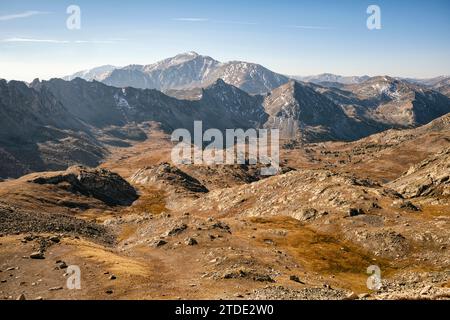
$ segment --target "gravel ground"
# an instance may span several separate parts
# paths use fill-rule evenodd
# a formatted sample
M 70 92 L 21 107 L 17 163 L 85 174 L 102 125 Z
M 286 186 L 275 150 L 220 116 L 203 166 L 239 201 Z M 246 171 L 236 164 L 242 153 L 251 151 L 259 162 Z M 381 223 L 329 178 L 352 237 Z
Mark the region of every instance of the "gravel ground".
M 0 204 L 0 229 L 3 234 L 10 235 L 25 233 L 50 233 L 65 234 L 84 237 L 106 244 L 112 244 L 116 241 L 114 236 L 106 227 L 90 222 L 84 221 L 68 215 L 26 211 L 13 208 Z

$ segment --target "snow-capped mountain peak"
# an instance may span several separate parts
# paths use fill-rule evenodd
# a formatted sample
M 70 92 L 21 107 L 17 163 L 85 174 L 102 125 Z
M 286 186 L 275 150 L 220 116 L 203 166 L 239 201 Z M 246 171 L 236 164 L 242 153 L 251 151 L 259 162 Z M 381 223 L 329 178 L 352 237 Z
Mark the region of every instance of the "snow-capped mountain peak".
M 192 51 L 174 56 L 149 65 L 130 65 L 123 68 L 112 70 L 104 77 L 94 79 L 116 87 L 131 87 L 149 89 L 155 89 L 164 91 L 171 90 L 181 90 L 206 87 L 213 83 L 220 78 L 226 82 L 252 94 L 263 94 L 287 82 L 289 78 L 271 71 L 257 64 L 239 61 L 234 61 L 223 63 L 216 60 L 208 56 L 201 55 L 196 52 Z M 92 77 L 86 77 L 83 73 L 79 73 L 78 76 L 87 80 L 92 80 Z

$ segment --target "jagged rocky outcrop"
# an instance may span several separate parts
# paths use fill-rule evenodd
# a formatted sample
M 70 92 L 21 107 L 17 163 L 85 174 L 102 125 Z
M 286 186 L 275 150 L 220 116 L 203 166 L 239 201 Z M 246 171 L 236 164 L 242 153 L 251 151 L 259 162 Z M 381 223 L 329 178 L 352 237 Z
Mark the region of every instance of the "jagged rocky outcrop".
M 44 185 L 55 185 L 60 187 L 67 191 L 98 199 L 108 205 L 113 206 L 117 205 L 128 206 L 132 204 L 138 197 L 135 189 L 125 180 L 117 174 L 104 169 L 91 169 L 78 166 L 74 166 L 63 172 L 45 173 L 34 177 L 28 182 Z

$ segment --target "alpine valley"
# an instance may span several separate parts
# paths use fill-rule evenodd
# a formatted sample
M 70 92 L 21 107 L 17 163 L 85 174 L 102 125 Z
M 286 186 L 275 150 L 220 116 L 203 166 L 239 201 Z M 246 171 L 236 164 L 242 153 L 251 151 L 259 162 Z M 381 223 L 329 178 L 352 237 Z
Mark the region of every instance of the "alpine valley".
M 325 74 L 310 76 L 288 76 L 274 72 L 258 64 L 240 61 L 222 62 L 190 51 L 149 65 L 102 66 L 61 78 L 25 82 L 0 80 L 0 298 L 53 299 L 423 299 L 450 299 L 450 76 L 428 79 L 409 79 L 385 75 L 372 77 Z M 180 127 L 193 131 L 194 121 L 203 121 L 203 129 L 280 129 L 281 167 L 276 176 L 261 176 L 261 165 L 174 165 L 171 161 L 171 133 Z M 83 282 L 80 290 L 66 290 L 67 266 L 81 266 Z M 367 268 L 376 265 L 382 270 L 381 290 L 367 289 Z

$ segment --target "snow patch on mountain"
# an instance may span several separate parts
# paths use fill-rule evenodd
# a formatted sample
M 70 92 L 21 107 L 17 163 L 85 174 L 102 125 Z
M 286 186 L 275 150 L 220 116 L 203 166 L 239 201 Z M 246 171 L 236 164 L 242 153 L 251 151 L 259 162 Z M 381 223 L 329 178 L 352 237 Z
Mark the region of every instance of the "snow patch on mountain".
M 118 95 L 120 94 L 116 93 L 114 96 L 114 99 L 116 103 L 116 106 L 121 109 L 123 108 L 132 109 L 132 108 L 128 102 L 124 97 Z M 122 90 L 124 90 L 123 88 Z

